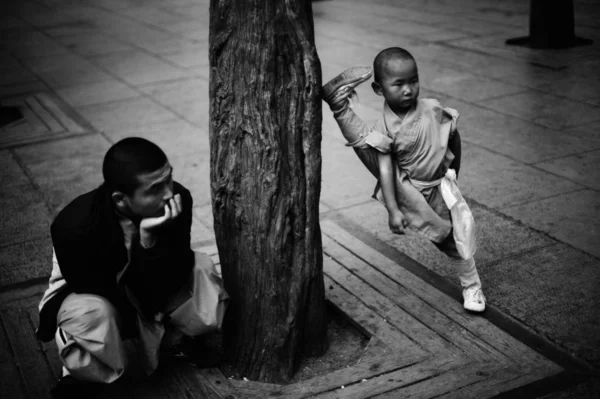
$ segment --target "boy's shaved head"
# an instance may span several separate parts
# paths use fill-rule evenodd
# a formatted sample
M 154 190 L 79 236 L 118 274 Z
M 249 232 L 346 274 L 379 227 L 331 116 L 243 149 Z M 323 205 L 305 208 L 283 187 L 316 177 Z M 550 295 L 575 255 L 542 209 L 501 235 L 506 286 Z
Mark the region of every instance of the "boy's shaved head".
M 402 48 L 398 47 L 392 47 L 383 50 L 376 56 L 374 62 L 373 66 L 374 74 L 374 81 L 379 82 L 384 66 L 391 60 L 410 60 L 415 61 L 413 56 L 406 50 Z

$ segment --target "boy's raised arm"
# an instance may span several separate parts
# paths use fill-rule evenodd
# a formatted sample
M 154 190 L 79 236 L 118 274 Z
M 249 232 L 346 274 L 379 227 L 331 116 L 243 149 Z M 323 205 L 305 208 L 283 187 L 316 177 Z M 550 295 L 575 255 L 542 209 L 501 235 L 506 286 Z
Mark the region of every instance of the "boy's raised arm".
M 379 172 L 379 179 L 386 208 L 388 211 L 389 219 L 388 223 L 391 231 L 396 234 L 403 234 L 406 222 L 402 213 L 399 209 L 395 195 L 394 178 L 394 170 L 391 155 L 389 154 L 378 153 Z

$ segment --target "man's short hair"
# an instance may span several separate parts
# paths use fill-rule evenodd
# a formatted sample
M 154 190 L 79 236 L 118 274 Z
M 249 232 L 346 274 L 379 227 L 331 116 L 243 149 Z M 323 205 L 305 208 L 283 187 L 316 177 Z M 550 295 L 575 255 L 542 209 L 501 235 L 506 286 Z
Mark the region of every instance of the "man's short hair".
M 373 63 L 374 77 L 374 81 L 378 82 L 381 76 L 383 65 L 388 61 L 393 58 L 398 58 L 402 60 L 415 60 L 411 53 L 406 50 L 402 48 L 398 47 L 391 47 L 381 51 L 375 58 Z
M 120 191 L 127 195 L 131 195 L 138 188 L 139 184 L 138 176 L 142 174 L 153 172 L 163 167 L 168 161 L 165 153 L 157 145 L 146 139 L 138 137 L 128 137 L 114 144 L 107 152 L 104 158 L 102 171 L 105 183 L 111 191 Z

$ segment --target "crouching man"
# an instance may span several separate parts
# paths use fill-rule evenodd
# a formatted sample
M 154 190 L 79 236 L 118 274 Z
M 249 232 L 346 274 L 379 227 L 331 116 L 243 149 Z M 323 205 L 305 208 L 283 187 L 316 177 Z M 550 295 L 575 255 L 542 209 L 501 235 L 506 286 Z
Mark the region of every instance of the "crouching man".
M 53 268 L 49 286 L 40 303 L 40 323 L 36 335 L 45 342 L 55 338 L 63 365 L 63 376 L 53 391 L 53 396 L 61 396 L 68 391 L 85 387 L 85 382 L 113 383 L 125 374 L 150 374 L 157 368 L 161 348 L 178 344 L 183 339 L 220 329 L 228 298 L 214 265 L 209 256 L 191 250 L 192 198 L 188 190 L 172 179 L 173 170 L 164 152 L 155 144 L 145 139 L 131 137 L 114 144 L 106 153 L 103 164 L 104 183 L 98 188 L 76 198 L 59 213 L 51 227 L 53 247 Z

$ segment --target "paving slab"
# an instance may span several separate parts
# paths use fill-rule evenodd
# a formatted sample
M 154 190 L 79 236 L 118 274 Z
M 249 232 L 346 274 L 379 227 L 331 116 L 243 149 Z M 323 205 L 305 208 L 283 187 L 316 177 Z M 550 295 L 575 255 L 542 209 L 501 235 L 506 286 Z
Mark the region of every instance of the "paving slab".
M 0 248 L 42 238 L 48 235 L 50 226 L 51 216 L 43 197 L 30 182 L 14 186 L 9 191 L 0 197 L 0 227 L 3 232 L 0 238 Z
M 15 56 L 11 54 L 11 52 L 4 48 L 0 48 L 0 71 L 9 71 L 15 69 L 19 69 L 23 67 Z
M 180 36 L 191 40 L 197 43 L 208 40 L 209 33 L 208 28 L 208 22 L 203 23 L 200 21 L 181 21 L 176 23 L 170 24 L 163 28 L 168 31 L 176 34 Z
M 214 232 L 210 229 L 203 223 L 194 216 L 192 223 L 191 236 L 191 246 L 193 247 L 195 243 L 201 241 L 210 240 L 210 239 L 214 240 Z
M 179 115 L 185 120 L 190 122 L 204 130 L 209 131 L 209 120 L 210 116 L 208 110 L 208 99 L 197 99 L 190 102 L 179 102 L 168 107 L 170 110 Z
M 46 34 L 53 37 L 59 37 L 65 35 L 80 34 L 89 33 L 93 33 L 97 32 L 97 28 L 93 22 L 83 19 L 79 19 L 72 22 L 60 24 L 61 25 L 52 26 L 42 29 Z
M 49 234 L 49 231 L 45 237 L 3 247 L 0 247 L 0 256 L 2 260 L 0 263 L 0 287 L 6 288 L 9 285 L 29 282 L 33 279 L 47 278 L 51 272 L 52 264 L 52 246 Z
M 207 79 L 197 78 L 185 78 L 176 80 L 145 85 L 139 89 L 150 96 L 151 96 L 159 102 L 172 108 L 178 108 L 183 107 L 186 103 L 195 102 L 206 104 L 203 108 L 197 111 L 208 114 L 209 92 L 209 87 Z
M 193 158 L 194 154 L 206 153 L 209 149 L 209 139 L 207 131 L 186 121 L 181 119 L 177 119 L 153 124 L 145 126 L 133 127 L 105 133 L 112 142 L 116 142 L 124 138 L 132 136 L 147 138 L 160 146 L 170 159 L 178 157 Z
M 135 44 L 145 51 L 160 56 L 177 51 L 188 51 L 192 52 L 196 50 L 199 52 L 203 51 L 206 46 L 205 41 L 208 37 L 208 31 L 203 30 L 200 35 L 196 30 L 193 34 L 185 35 L 179 35 L 163 39 L 164 40 L 137 40 Z
M 522 92 L 523 88 L 518 86 L 482 77 L 474 77 L 471 73 L 461 72 L 446 68 L 436 68 L 435 74 L 431 72 L 432 78 L 423 80 L 422 86 L 431 90 L 438 91 L 455 98 L 459 98 L 465 101 L 476 102 L 495 97 Z
M 114 11 L 122 10 L 133 7 L 139 6 L 139 2 L 135 0 L 91 0 L 87 2 L 101 9 L 116 10 Z
M 597 322 L 597 310 L 600 305 L 600 294 L 596 288 L 600 282 L 600 269 L 598 269 L 598 258 L 564 244 L 556 244 L 525 253 L 518 257 L 510 257 L 500 261 L 487 270 L 490 280 L 497 282 L 487 287 L 486 294 L 493 305 L 506 312 L 509 308 L 512 316 L 529 325 L 535 326 L 536 330 L 556 342 L 567 347 L 575 356 L 597 364 L 599 359 L 597 349 L 600 344 L 600 326 Z M 543 301 L 538 300 L 537 295 L 543 296 Z
M 210 171 L 210 152 L 206 150 L 201 152 L 197 152 L 186 157 L 171 157 L 169 162 L 173 165 L 174 171 L 174 178 L 190 190 L 193 197 L 195 206 L 203 206 L 211 203 L 210 178 L 209 169 Z
M 562 176 L 578 183 L 585 187 L 592 188 L 596 190 L 600 190 L 600 172 L 597 167 L 600 162 L 600 151 L 596 150 L 577 154 L 539 163 L 535 165 L 540 168 L 551 172 L 557 175 Z
M 57 43 L 46 35 L 41 32 L 32 30 L 23 30 L 19 29 L 4 32 L 0 38 L 0 46 L 10 51 L 12 54 L 21 59 L 29 59 L 43 56 L 62 55 L 69 55 L 68 49 Z
M 18 148 L 13 150 L 20 163 L 27 168 L 36 168 L 43 169 L 44 165 L 52 162 L 61 161 L 66 162 L 73 158 L 83 158 L 91 156 L 97 157 L 102 156 L 109 149 L 109 144 L 103 136 L 96 134 L 90 134 L 80 137 L 62 139 L 44 143 L 35 144 Z
M 88 83 L 70 86 L 56 91 L 59 96 L 65 101 L 73 107 L 81 107 L 130 98 L 141 97 L 140 93 L 129 86 L 115 79 L 110 79 L 100 82 Z
M 98 26 L 107 33 L 116 38 L 135 44 L 139 41 L 144 42 L 151 40 L 158 41 L 170 38 L 174 36 L 168 32 L 158 29 L 158 28 L 135 19 L 123 14 L 122 11 L 106 11 L 103 15 L 93 11 L 91 12 L 100 18 L 94 20 Z
M 14 85 L 26 83 L 34 82 L 38 80 L 37 76 L 36 76 L 26 69 L 18 65 L 13 66 L 2 66 L 2 72 L 0 76 L 0 86 L 10 85 Z M 4 62 L 4 60 L 1 61 Z
M 175 0 L 167 3 L 163 2 L 155 2 L 158 7 L 168 10 L 171 13 L 176 14 L 182 16 L 188 16 L 193 17 L 194 20 L 198 21 L 200 25 L 207 25 L 209 22 L 209 13 L 207 13 L 207 5 L 202 2 L 182 0 Z
M 517 60 L 544 66 L 555 69 L 559 69 L 568 65 L 568 61 L 558 53 L 552 50 L 544 50 L 534 49 L 524 46 L 507 46 L 505 43 L 506 39 L 527 36 L 529 32 L 520 28 L 516 28 L 509 32 L 505 32 L 491 36 L 469 38 L 452 42 L 453 46 L 476 51 L 483 51 L 501 58 Z M 522 26 L 528 26 L 527 21 Z M 580 51 L 587 51 L 585 47 Z
M 206 69 L 209 65 L 208 48 L 208 44 L 199 44 L 198 46 L 204 47 L 203 52 L 199 47 L 198 51 L 190 52 L 189 50 L 185 50 L 176 52 L 163 53 L 162 57 L 183 68 L 202 67 L 202 70 Z
M 214 230 L 214 221 L 213 217 L 212 204 L 201 206 L 195 206 L 193 210 L 194 217 L 199 221 L 210 231 Z M 214 232 L 212 234 L 214 237 Z
M 582 139 L 589 140 L 600 141 L 600 129 L 598 129 L 598 125 L 595 123 L 589 123 L 591 124 L 581 125 L 570 129 L 566 129 L 562 132 L 566 135 L 572 135 L 578 137 Z
M 565 179 L 521 163 L 483 148 L 467 143 L 463 143 L 462 152 L 462 164 L 460 174 L 460 181 L 461 191 L 469 197 L 487 206 L 494 208 L 502 208 L 520 203 L 541 200 L 545 198 L 581 189 L 582 186 Z
M 600 60 L 596 58 L 597 59 L 590 59 L 580 60 L 580 62 L 574 63 L 568 67 L 571 71 L 572 69 L 573 75 L 591 78 L 595 78 L 597 75 L 597 69 L 600 65 Z
M 11 15 L 7 15 L 3 13 L 0 16 L 0 31 L 3 31 L 27 27 L 27 24 L 22 20 L 21 19 Z
M 92 123 L 98 130 L 109 132 L 143 126 L 145 126 L 177 119 L 175 114 L 147 98 L 137 98 L 115 101 L 83 107 L 77 108 L 77 112 Z
M 189 35 L 175 34 L 161 27 L 151 25 L 145 22 L 139 21 L 127 15 L 115 13 L 112 13 L 110 19 L 100 21 L 100 25 L 103 30 L 112 36 L 118 39 L 129 43 L 142 50 L 157 53 L 165 52 L 183 49 L 187 46 L 196 42 L 195 39 L 202 39 Z M 196 22 L 196 28 L 192 29 L 195 33 L 199 28 L 204 34 L 202 38 L 208 39 L 208 27 L 200 25 Z M 178 21 L 184 18 L 180 18 L 171 24 L 180 24 L 186 21 Z
M 478 204 L 471 200 L 466 199 L 475 217 L 478 249 L 475 257 L 485 279 L 494 284 L 494 280 L 486 278 L 488 268 L 493 268 L 494 263 L 506 258 L 514 257 L 535 250 L 556 244 L 555 240 L 544 233 L 533 229 L 519 221 L 509 217 L 500 212 Z
M 600 79 L 596 76 L 568 76 L 570 77 L 559 79 L 553 82 L 542 83 L 536 87 L 536 88 L 545 92 L 560 96 L 564 96 L 576 100 L 583 101 L 597 105 L 598 105 L 597 101 L 599 97 L 598 93 L 600 93 Z
M 76 53 L 87 56 L 106 54 L 120 51 L 133 49 L 133 46 L 122 41 L 113 38 L 101 32 L 79 32 L 76 34 L 63 35 L 55 39 L 64 45 L 68 48 Z
M 52 10 L 52 7 L 44 4 L 31 1 L 22 1 L 20 2 L 9 2 L 4 5 L 6 11 L 10 14 L 17 16 L 21 18 L 31 15 L 48 12 Z
M 140 5 L 142 6 L 128 8 L 119 12 L 120 14 L 128 16 L 139 21 L 163 28 L 172 24 L 175 24 L 182 21 L 191 21 L 200 22 L 192 15 L 185 15 L 169 12 L 168 9 L 161 9 L 161 8 L 149 5 Z
M 3 193 L 7 192 L 15 187 L 29 183 L 29 179 L 26 175 L 11 151 L 7 150 L 0 150 L 0 187 L 3 187 Z
M 54 216 L 66 205 L 76 197 L 99 186 L 102 182 L 102 163 L 104 156 L 110 145 L 104 137 L 95 134 L 35 145 L 17 149 L 16 152 L 23 164 L 28 170 L 30 176 L 43 194 L 52 210 Z
M 134 85 L 140 85 L 153 83 L 161 81 L 176 79 L 186 76 L 184 71 L 156 58 L 137 50 L 130 50 L 130 51 L 106 54 L 93 57 L 92 63 L 105 69 L 113 74 Z
M 321 201 L 330 206 L 337 209 L 370 201 L 376 184 L 376 180 L 362 164 L 352 149 L 353 148 L 344 146 L 345 142 L 340 133 L 340 138 L 324 138 L 322 146 L 328 150 L 322 152 L 322 176 Z
M 78 23 L 87 22 L 81 19 L 76 15 L 74 15 L 67 9 L 51 9 L 43 10 L 42 7 L 35 7 L 38 9 L 20 13 L 20 17 L 29 24 L 41 30 L 54 29 L 58 27 Z
M 378 28 L 385 34 L 390 34 L 409 39 L 421 41 L 451 41 L 469 37 L 469 33 L 460 31 L 450 26 L 428 25 L 406 19 L 399 21 L 396 15 L 390 14 L 379 14 L 374 22 L 373 14 L 361 13 L 361 10 L 354 7 L 356 12 L 354 24 L 366 29 L 372 29 L 374 24 L 378 24 Z M 365 10 L 369 7 L 368 3 L 364 3 Z
M 511 60 L 497 59 L 498 63 L 489 65 L 479 72 L 506 82 L 519 85 L 523 87 L 532 88 L 537 90 L 544 91 L 541 87 L 547 87 L 554 82 L 564 79 L 564 73 L 561 73 L 561 69 L 548 68 L 541 65 L 525 62 L 520 62 Z
M 491 109 L 487 109 L 475 103 L 470 103 L 453 98 L 443 102 L 444 105 L 457 109 L 460 114 L 458 125 L 462 139 L 468 142 L 506 156 L 525 164 L 534 164 L 548 160 L 589 151 L 599 147 L 600 140 L 596 141 L 584 135 L 576 135 L 571 133 L 571 129 L 565 131 L 550 127 L 544 127 Z M 469 157 L 468 152 L 464 156 Z
M 20 95 L 2 99 L 3 105 L 16 107 L 21 113 L 23 118 L 13 124 L 9 124 L 0 128 L 0 146 L 6 148 L 25 145 L 37 142 L 84 134 L 90 130 L 90 126 L 57 97 L 48 92 L 34 92 L 29 95 Z
M 110 80 L 111 76 L 106 73 L 78 55 L 69 54 L 67 55 L 58 55 L 43 57 L 30 58 L 24 62 L 27 67 L 42 79 L 45 83 L 54 88 L 60 88 L 72 85 Z
M 0 86 L 0 98 L 12 97 L 17 96 L 21 96 L 27 94 L 46 91 L 50 88 L 41 81 L 37 80 L 29 82 L 17 84 L 12 84 Z
M 414 56 L 419 64 L 430 64 L 449 67 L 462 71 L 471 71 L 472 75 L 493 78 L 504 76 L 512 71 L 519 71 L 528 70 L 529 66 L 512 60 L 504 59 L 490 56 L 482 52 L 474 52 L 460 47 L 454 46 L 450 43 L 418 43 L 413 46 L 408 46 Z
M 581 190 L 515 206 L 506 207 L 501 211 L 526 224 L 546 233 L 559 240 L 600 258 L 600 200 L 597 190 Z
M 575 101 L 562 97 L 530 91 L 509 95 L 499 98 L 490 99 L 482 101 L 481 104 L 489 108 L 533 122 L 550 128 L 561 129 L 588 123 L 595 121 L 600 121 L 600 114 L 597 113 L 598 108 L 592 105 L 583 102 Z

